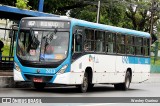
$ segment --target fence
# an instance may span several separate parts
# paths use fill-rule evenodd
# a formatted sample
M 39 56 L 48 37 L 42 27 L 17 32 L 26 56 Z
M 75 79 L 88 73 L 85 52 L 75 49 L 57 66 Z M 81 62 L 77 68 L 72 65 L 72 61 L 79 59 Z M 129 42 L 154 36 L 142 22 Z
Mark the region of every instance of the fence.
M 11 56 L 2 56 L 0 60 L 0 70 L 12 70 L 13 69 L 13 65 L 14 61 L 13 63 L 13 57 Z
M 160 66 L 158 65 L 151 65 L 151 67 L 150 72 L 153 73 L 160 73 Z

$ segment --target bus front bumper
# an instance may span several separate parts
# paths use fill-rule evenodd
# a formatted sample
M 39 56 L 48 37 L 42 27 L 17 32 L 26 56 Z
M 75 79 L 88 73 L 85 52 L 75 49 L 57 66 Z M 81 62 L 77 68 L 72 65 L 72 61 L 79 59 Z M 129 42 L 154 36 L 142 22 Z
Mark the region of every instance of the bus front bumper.
M 35 77 L 40 77 L 38 78 L 42 77 L 45 83 L 61 84 L 72 85 L 76 85 L 81 84 L 83 79 L 84 73 L 77 73 L 69 72 L 61 74 L 56 74 L 52 76 L 43 75 L 39 75 L 30 73 L 23 73 L 23 74 L 15 69 L 14 70 L 14 81 L 30 81 L 34 82 L 32 79 Z

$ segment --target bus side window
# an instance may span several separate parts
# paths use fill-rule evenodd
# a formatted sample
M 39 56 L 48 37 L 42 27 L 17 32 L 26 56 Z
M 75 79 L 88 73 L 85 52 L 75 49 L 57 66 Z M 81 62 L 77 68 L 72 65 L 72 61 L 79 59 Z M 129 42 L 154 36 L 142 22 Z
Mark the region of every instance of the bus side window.
M 80 44 L 76 42 L 75 47 L 75 51 L 78 52 L 82 52 L 82 43 Z
M 143 55 L 143 39 L 139 37 L 135 37 L 135 41 L 136 49 L 136 55 Z
M 96 31 L 95 34 L 95 47 L 96 45 L 95 50 L 97 52 L 104 52 L 105 51 L 104 46 L 104 34 L 106 34 L 102 31 Z
M 115 43 L 115 38 L 116 34 L 114 33 L 108 32 L 106 33 L 107 39 L 107 44 L 108 42 L 106 49 L 107 52 L 110 53 L 115 53 L 116 52 Z
M 124 35 L 117 33 L 116 41 L 117 45 L 117 53 L 119 53 L 124 54 L 125 52 L 125 35 Z
M 134 55 L 135 51 L 134 53 L 135 50 L 134 43 L 134 37 L 130 35 L 127 35 L 126 38 L 126 54 L 133 55 Z
M 95 49 L 94 45 L 95 47 L 94 42 L 94 30 L 86 29 L 85 32 L 86 35 L 84 43 L 84 51 L 94 51 L 94 47 Z
M 143 38 L 143 55 L 145 56 L 149 56 L 149 43 L 150 43 L 149 39 L 145 38 Z
M 74 38 L 75 48 L 75 52 L 82 52 L 82 41 L 83 43 L 82 39 L 82 35 L 83 34 L 79 33 L 74 35 L 75 39 Z

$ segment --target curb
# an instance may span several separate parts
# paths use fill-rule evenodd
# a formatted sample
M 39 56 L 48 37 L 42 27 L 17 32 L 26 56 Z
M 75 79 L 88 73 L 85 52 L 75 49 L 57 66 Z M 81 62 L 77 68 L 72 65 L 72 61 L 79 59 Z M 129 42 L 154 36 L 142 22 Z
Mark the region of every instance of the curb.
M 9 88 L 12 87 L 10 88 L 14 87 L 15 83 L 13 79 L 13 76 L 0 76 L 0 88 Z
M 151 73 L 150 76 L 149 80 L 145 82 L 148 83 L 160 83 L 160 73 Z
M 0 76 L 0 88 L 29 88 L 33 86 L 34 85 L 30 82 L 15 82 L 13 78 L 13 76 Z

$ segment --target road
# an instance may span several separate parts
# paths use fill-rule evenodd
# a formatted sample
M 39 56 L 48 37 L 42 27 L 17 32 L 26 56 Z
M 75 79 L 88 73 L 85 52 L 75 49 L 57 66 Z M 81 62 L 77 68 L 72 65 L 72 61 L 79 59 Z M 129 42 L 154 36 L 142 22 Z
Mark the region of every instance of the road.
M 113 85 L 99 85 L 101 84 L 95 85 L 94 89 L 86 93 L 78 93 L 76 88 L 71 86 L 69 87 L 48 87 L 43 90 L 39 91 L 38 91 L 33 88 L 0 88 L 0 97 L 160 97 L 160 83 L 151 83 L 147 82 L 149 83 L 131 84 L 131 85 L 130 89 L 127 91 L 119 91 L 114 89 Z M 86 103 L 80 103 L 76 104 L 70 103 L 56 103 L 52 104 L 48 104 L 45 106 L 122 106 L 126 105 L 126 106 L 129 104 L 125 103 L 120 104 L 118 103 L 93 103 L 90 104 Z M 142 106 L 142 104 L 137 103 L 134 103 L 128 105 L 132 106 L 138 106 L 136 105 Z M 150 105 L 152 104 L 148 103 L 144 103 L 143 105 L 151 106 Z M 157 106 L 160 104 L 155 103 L 151 105 Z M 41 106 L 40 104 L 39 106 Z

